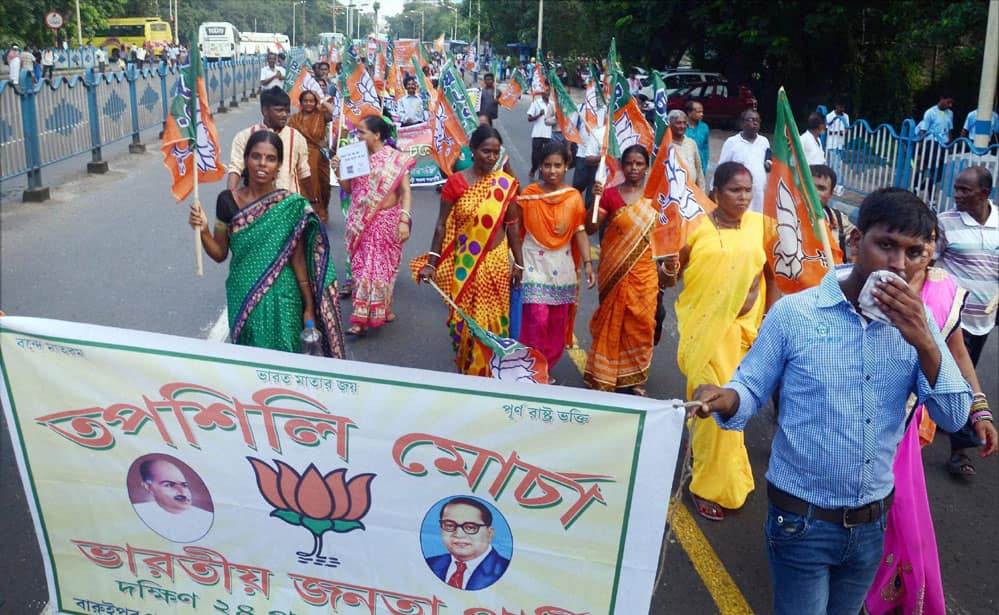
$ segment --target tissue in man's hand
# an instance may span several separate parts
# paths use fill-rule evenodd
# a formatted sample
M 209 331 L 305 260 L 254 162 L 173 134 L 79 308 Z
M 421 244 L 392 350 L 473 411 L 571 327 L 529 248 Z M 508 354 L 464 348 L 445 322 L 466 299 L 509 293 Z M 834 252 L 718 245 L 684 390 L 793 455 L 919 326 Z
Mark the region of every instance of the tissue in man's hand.
M 860 293 L 858 303 L 862 314 L 869 318 L 889 325 L 894 326 L 891 320 L 882 311 L 877 305 L 874 299 L 872 292 L 877 282 L 890 280 L 894 278 L 906 284 L 905 280 L 893 272 L 885 270 L 879 270 L 870 273 Z

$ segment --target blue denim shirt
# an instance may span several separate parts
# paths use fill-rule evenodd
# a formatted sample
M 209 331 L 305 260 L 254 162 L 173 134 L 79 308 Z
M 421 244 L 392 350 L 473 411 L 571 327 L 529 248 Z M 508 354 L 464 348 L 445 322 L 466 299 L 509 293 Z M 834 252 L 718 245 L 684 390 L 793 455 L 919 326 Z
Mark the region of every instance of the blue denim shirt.
M 916 350 L 903 339 L 897 328 L 876 321 L 866 322 L 843 295 L 838 279 L 849 274 L 849 264 L 827 273 L 819 286 L 780 299 L 765 318 L 759 336 L 726 387 L 737 391 L 740 401 L 738 411 L 727 422 L 714 415 L 722 429 L 742 430 L 748 420 L 770 397 L 777 383 L 781 383 L 779 428 L 773 442 L 767 480 L 779 489 L 811 503 L 826 508 L 857 507 L 886 497 L 893 488 L 893 457 L 904 431 L 906 399 L 913 390 L 943 431 L 957 431 L 967 422 L 972 395 L 927 309 L 930 327 L 942 355 L 935 388 L 931 386 L 921 371 Z

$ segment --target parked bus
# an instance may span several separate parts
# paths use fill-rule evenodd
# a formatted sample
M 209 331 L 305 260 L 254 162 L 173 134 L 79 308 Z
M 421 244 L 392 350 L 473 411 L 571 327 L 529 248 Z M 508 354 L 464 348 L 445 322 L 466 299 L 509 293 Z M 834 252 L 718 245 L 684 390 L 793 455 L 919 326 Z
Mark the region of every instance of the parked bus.
M 107 19 L 107 27 L 96 32 L 93 38 L 94 46 L 107 48 L 108 54 L 113 55 L 115 50 L 124 55 L 126 46 L 144 46 L 148 43 L 153 49 L 155 53 L 159 53 L 173 42 L 172 30 L 170 24 L 157 17 L 125 17 Z
M 291 47 L 289 38 L 286 34 L 276 33 L 252 32 L 242 32 L 240 35 L 240 49 L 242 54 L 258 55 L 270 52 L 279 53 L 283 52 L 288 53 Z
M 320 45 L 326 47 L 343 47 L 346 39 L 344 34 L 337 32 L 320 32 L 319 37 Z
M 201 56 L 207 61 L 228 60 L 238 59 L 242 55 L 240 48 L 241 34 L 235 26 L 228 22 L 207 22 L 200 24 L 198 32 L 198 47 L 201 52 Z

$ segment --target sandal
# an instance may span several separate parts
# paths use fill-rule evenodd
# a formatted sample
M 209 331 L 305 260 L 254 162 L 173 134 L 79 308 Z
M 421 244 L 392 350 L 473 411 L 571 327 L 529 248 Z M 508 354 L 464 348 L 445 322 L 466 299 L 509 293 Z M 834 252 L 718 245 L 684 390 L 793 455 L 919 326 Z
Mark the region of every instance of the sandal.
M 365 336 L 367 333 L 367 328 L 358 325 L 354 325 L 345 331 L 346 335 L 361 337 Z
M 342 286 L 340 288 L 338 292 L 340 297 L 350 297 L 352 294 L 352 282 L 348 281 Z
M 631 393 L 636 396 L 644 397 L 648 397 L 647 391 L 644 387 L 640 386 L 632 386 L 631 389 Z
M 976 471 L 969 458 L 964 452 L 959 453 L 952 453 L 947 465 L 949 473 L 954 476 L 964 476 L 969 477 L 975 475 Z
M 724 512 L 721 506 L 715 503 L 697 496 L 691 493 L 691 497 L 695 506 L 697 512 L 706 519 L 713 521 L 722 521 L 724 518 Z
M 390 323 L 394 322 L 397 318 L 397 317 L 394 313 L 390 313 L 386 316 L 385 321 L 386 323 Z

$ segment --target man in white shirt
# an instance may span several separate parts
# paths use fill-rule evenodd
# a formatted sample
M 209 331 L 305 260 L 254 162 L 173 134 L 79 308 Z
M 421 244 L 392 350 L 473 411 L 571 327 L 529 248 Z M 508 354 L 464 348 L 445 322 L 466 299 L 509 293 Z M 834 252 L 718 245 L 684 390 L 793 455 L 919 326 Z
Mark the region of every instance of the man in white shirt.
M 95 51 L 95 60 L 97 64 L 98 70 L 102 74 L 106 72 L 107 64 L 107 57 L 105 52 L 103 48 L 98 47 Z
M 800 135 L 800 139 L 805 157 L 807 165 L 824 165 L 826 161 L 825 153 L 822 147 L 821 138 L 822 133 L 826 131 L 826 122 L 820 113 L 813 112 L 807 119 L 807 130 Z
M 730 161 L 740 162 L 750 171 L 753 183 L 753 198 L 749 209 L 762 214 L 763 208 L 763 202 L 767 181 L 767 174 L 770 170 L 771 164 L 769 157 L 770 144 L 767 138 L 759 134 L 760 122 L 760 116 L 758 112 L 750 109 L 743 112 L 742 117 L 742 131 L 726 140 L 722 149 L 718 164 Z
M 840 150 L 844 147 L 847 133 L 850 125 L 850 120 L 849 116 L 845 111 L 845 103 L 841 101 L 837 101 L 833 110 L 827 114 L 825 120 L 827 132 L 826 135 L 826 150 Z
M 259 93 L 263 123 L 252 126 L 237 133 L 233 139 L 229 164 L 227 168 L 227 189 L 234 190 L 239 184 L 244 167 L 244 154 L 246 144 L 251 134 L 258 130 L 269 130 L 278 134 L 283 144 L 283 160 L 275 183 L 277 188 L 304 195 L 314 206 L 319 200 L 313 192 L 313 182 L 308 181 L 311 177 L 311 169 L 308 162 L 308 152 L 307 141 L 301 133 L 287 125 L 290 109 L 290 98 L 283 90 L 276 88 L 268 88 Z
M 407 93 L 397 102 L 397 110 L 400 122 L 402 126 L 407 126 L 416 124 L 427 120 L 427 110 L 423 98 L 417 94 L 418 86 L 415 77 L 408 75 L 404 79 L 404 86 Z
M 137 46 L 135 51 L 136 67 L 137 70 L 141 71 L 147 58 L 147 49 L 143 46 Z
M 687 124 L 687 116 L 685 112 L 680 110 L 671 110 L 667 116 L 673 144 L 688 173 L 693 174 L 697 186 L 704 190 L 706 189 L 705 180 L 698 147 L 694 139 L 686 138 Z
M 9 79 L 13 85 L 18 85 L 21 71 L 21 61 L 20 50 L 17 45 L 13 45 L 8 55 L 9 75 Z
M 279 88 L 283 88 L 285 75 L 286 73 L 284 68 L 277 65 L 277 56 L 273 53 L 268 53 L 267 58 L 267 64 L 261 68 L 260 78 L 261 88 L 266 89 L 275 87 Z
M 573 179 L 573 188 L 584 194 L 587 209 L 591 208 L 593 201 L 592 187 L 595 179 L 597 169 L 599 165 L 604 135 L 606 131 L 604 120 L 605 108 L 600 108 L 597 113 L 597 126 L 592 130 L 586 131 L 583 145 L 577 152 L 575 168 Z
M 532 127 L 531 133 L 532 141 L 531 168 L 528 179 L 533 180 L 541 162 L 541 152 L 543 148 L 552 138 L 552 126 L 556 123 L 555 110 L 550 97 L 550 89 L 546 87 L 544 92 L 534 98 L 527 112 L 528 119 Z
M 53 79 L 54 66 L 55 62 L 55 54 L 52 48 L 45 48 L 42 52 L 42 58 L 41 58 L 43 70 L 43 79 L 50 81 Z
M 149 501 L 132 504 L 136 512 L 148 527 L 168 540 L 181 543 L 193 542 L 203 537 L 211 527 L 213 520 L 213 513 L 194 506 L 189 482 L 180 468 L 166 459 L 155 459 L 145 461 L 140 464 L 140 474 L 143 488 L 153 499 Z

